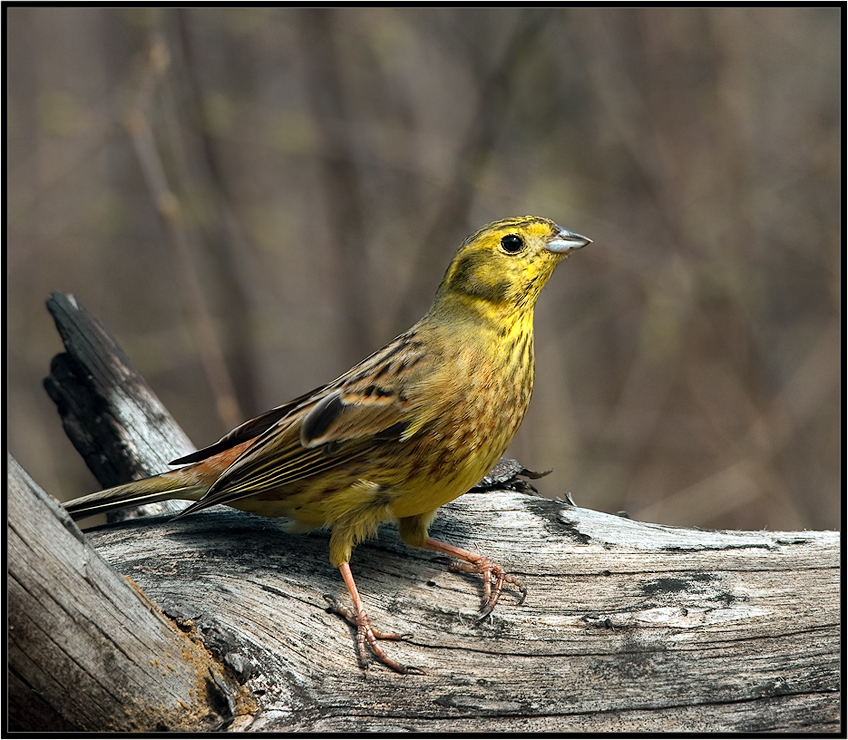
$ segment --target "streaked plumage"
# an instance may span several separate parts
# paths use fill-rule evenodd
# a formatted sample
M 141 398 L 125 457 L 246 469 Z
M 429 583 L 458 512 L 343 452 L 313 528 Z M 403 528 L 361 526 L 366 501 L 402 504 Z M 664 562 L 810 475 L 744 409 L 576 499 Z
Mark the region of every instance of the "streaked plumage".
M 291 518 L 300 531 L 331 526 L 330 561 L 341 570 L 354 602 L 355 614 L 337 605 L 335 610 L 357 625 L 360 660 L 367 666 L 366 645 L 381 662 L 402 673 L 411 670 L 388 658 L 376 642 L 379 637 L 398 638 L 373 631 L 355 589 L 348 563 L 356 543 L 374 534 L 380 521 L 396 520 L 405 543 L 434 549 L 464 560 L 463 569 L 483 573 L 485 588 L 484 615 L 492 611 L 505 582 L 523 586 L 488 559 L 428 538 L 427 530 L 438 508 L 468 490 L 490 470 L 512 440 L 529 404 L 534 379 L 533 310 L 538 295 L 560 260 L 590 240 L 556 226 L 551 220 L 529 216 L 493 222 L 469 237 L 460 247 L 446 273 L 430 310 L 417 324 L 335 380 L 239 426 L 211 446 L 173 462 L 183 468 L 80 498 L 66 506 L 74 518 L 171 497 L 195 500 L 180 516 L 220 503 L 266 516 Z

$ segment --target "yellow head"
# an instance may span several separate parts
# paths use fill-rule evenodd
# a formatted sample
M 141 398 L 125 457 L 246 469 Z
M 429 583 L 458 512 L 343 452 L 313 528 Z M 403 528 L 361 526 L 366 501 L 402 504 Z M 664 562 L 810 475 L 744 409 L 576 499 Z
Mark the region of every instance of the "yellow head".
M 437 292 L 434 309 L 447 308 L 457 300 L 486 314 L 508 314 L 532 308 L 540 292 L 558 263 L 572 251 L 588 244 L 591 240 L 560 227 L 551 220 L 539 217 L 526 216 L 497 221 L 487 225 L 468 237 L 459 248 Z

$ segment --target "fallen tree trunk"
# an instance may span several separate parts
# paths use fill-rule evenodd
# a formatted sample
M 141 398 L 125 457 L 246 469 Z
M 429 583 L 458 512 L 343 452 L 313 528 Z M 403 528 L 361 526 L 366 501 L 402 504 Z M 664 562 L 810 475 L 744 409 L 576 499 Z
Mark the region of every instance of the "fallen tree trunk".
M 397 676 L 378 664 L 365 675 L 357 666 L 352 629 L 325 608 L 324 592 L 344 598 L 344 585 L 327 558 L 328 533 L 287 534 L 278 522 L 219 507 L 172 523 L 166 516 L 107 525 L 87 532 L 91 545 L 115 570 L 128 576 L 173 620 L 175 633 L 183 629 L 201 641 L 226 674 L 255 704 L 230 702 L 229 730 L 309 731 L 580 732 L 743 731 L 837 732 L 840 728 L 839 534 L 831 532 L 713 532 L 646 524 L 512 491 L 468 494 L 443 508 L 432 529 L 435 537 L 485 553 L 525 580 L 530 594 L 522 606 L 505 593 L 490 620 L 480 623 L 474 618 L 482 587 L 478 578 L 452 573 L 431 553 L 405 548 L 390 525 L 356 550 L 351 567 L 376 627 L 414 635 L 406 642 L 385 644 L 394 658 L 424 668 L 426 675 Z M 33 687 L 47 704 L 51 703 L 49 691 Z M 96 426 L 79 419 L 65 427 Z

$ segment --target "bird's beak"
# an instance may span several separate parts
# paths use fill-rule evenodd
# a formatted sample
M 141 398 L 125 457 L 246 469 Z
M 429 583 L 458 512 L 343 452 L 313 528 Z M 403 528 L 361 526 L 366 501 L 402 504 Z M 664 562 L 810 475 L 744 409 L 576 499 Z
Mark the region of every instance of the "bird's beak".
M 576 233 L 560 227 L 558 227 L 558 231 L 548 242 L 545 248 L 549 251 L 554 253 L 567 255 L 572 251 L 583 247 L 592 242 L 592 240 Z

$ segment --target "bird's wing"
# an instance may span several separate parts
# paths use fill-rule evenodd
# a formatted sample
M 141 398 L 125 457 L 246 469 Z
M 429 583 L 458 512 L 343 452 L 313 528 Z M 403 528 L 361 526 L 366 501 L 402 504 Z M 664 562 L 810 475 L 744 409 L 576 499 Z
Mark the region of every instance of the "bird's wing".
M 407 396 L 412 367 L 417 365 L 424 352 L 423 344 L 416 342 L 408 345 L 403 335 L 310 398 L 304 400 L 288 414 L 271 425 L 222 474 L 203 497 L 185 510 L 185 514 L 217 504 L 224 504 L 325 472 L 367 453 L 375 447 L 391 439 L 401 440 L 410 437 L 410 429 L 417 430 L 417 409 Z
M 288 402 L 243 423 L 229 432 L 216 442 L 206 447 L 175 460 L 171 461 L 170 465 L 180 465 L 199 462 L 232 447 L 260 436 L 310 399 L 322 393 L 327 386 L 319 387 Z

